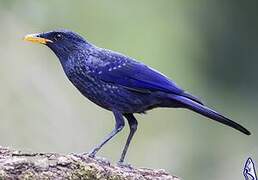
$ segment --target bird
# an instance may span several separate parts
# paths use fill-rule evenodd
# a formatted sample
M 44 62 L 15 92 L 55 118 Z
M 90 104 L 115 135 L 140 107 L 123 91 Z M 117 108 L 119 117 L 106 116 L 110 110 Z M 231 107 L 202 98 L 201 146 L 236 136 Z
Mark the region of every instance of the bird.
M 125 118 L 128 122 L 130 131 L 128 136 L 118 163 L 123 164 L 130 143 L 138 127 L 138 122 L 134 115 L 138 113 L 144 113 L 155 108 L 182 108 L 190 110 L 235 129 L 247 135 L 252 134 L 245 127 L 222 115 L 208 107 L 198 98 L 192 95 L 181 88 L 177 84 L 161 73 L 135 59 L 117 52 L 103 48 L 98 47 L 82 37 L 82 36 L 72 31 L 65 29 L 59 29 L 46 32 L 24 35 L 24 40 L 45 45 L 51 49 L 58 58 L 65 73 L 70 81 L 80 92 L 84 96 L 101 107 L 112 112 L 115 120 L 115 127 L 106 137 L 89 152 L 89 157 L 95 157 L 96 153 L 111 139 L 125 127 Z

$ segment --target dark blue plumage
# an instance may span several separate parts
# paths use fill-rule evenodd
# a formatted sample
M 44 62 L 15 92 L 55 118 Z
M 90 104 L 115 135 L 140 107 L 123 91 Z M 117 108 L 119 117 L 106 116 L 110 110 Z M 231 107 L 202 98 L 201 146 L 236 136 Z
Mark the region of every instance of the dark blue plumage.
M 160 107 L 168 107 L 187 108 L 212 119 L 219 122 L 234 128 L 250 136 L 249 131 L 240 125 L 212 110 L 208 108 L 197 98 L 187 93 L 170 80 L 167 77 L 145 65 L 127 56 L 112 51 L 97 47 L 85 40 L 77 34 L 67 30 L 59 30 L 28 36 L 27 39 L 34 42 L 37 41 L 47 45 L 58 57 L 67 76 L 77 89 L 86 97 L 100 106 L 113 112 L 115 117 L 116 123 L 115 129 L 97 146 L 93 150 L 90 155 L 94 156 L 99 149 L 110 139 L 123 128 L 124 124 L 123 115 L 128 120 L 131 130 L 121 157 L 119 162 L 123 162 L 126 152 L 132 137 L 137 128 L 137 121 L 132 114 L 137 113 L 142 113 L 153 108 Z

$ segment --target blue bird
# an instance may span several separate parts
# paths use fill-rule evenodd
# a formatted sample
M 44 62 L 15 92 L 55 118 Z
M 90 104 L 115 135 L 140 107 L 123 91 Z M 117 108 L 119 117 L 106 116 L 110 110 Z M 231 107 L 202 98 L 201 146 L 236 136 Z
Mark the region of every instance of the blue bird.
M 113 137 L 122 130 L 125 124 L 124 117 L 126 118 L 130 127 L 130 131 L 120 159 L 118 163 L 123 163 L 128 148 L 132 138 L 137 129 L 137 121 L 133 113 L 143 113 L 154 108 L 163 107 L 180 108 L 184 108 L 188 109 L 233 128 L 247 135 L 251 135 L 247 129 L 204 105 L 200 100 L 182 89 L 166 76 L 136 60 L 122 54 L 109 50 L 97 47 L 89 42 L 79 35 L 69 30 L 56 30 L 43 33 L 27 35 L 24 39 L 28 41 L 44 44 L 50 48 L 56 55 L 59 59 L 65 73 L 73 85 L 80 91 L 82 95 L 103 108 L 113 112 L 115 119 L 115 127 L 112 132 L 105 137 L 102 142 L 93 148 L 89 155 L 92 157 Z

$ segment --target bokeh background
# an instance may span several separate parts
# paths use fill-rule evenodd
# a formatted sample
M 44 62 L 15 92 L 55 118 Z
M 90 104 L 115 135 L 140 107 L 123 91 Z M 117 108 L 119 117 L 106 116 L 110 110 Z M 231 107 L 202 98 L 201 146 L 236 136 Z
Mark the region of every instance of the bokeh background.
M 258 123 L 257 119 L 258 95 L 258 71 L 258 1 L 254 0 L 245 1 L 227 0 L 205 0 L 188 1 L 176 0 L 163 0 L 159 1 L 151 0 L 131 1 L 109 0 L 91 1 L 79 0 L 75 1 L 61 0 L 0 0 L 0 141 L 0 145 L 28 151 L 58 152 L 64 153 L 89 151 L 96 144 L 114 127 L 114 121 L 111 113 L 98 107 L 82 96 L 71 84 L 64 75 L 57 59 L 49 49 L 40 45 L 23 42 L 22 38 L 25 34 L 50 30 L 58 28 L 67 28 L 78 32 L 96 45 L 121 52 L 139 60 L 162 72 L 175 81 L 183 88 L 204 100 L 206 104 L 242 124 L 252 131 L 252 136 L 246 136 L 232 129 L 213 122 L 201 116 L 186 110 L 176 109 L 157 109 L 150 112 L 146 115 L 137 115 L 139 122 L 139 128 L 128 151 L 127 161 L 138 167 L 162 168 L 184 179 L 194 180 L 243 179 L 242 172 L 245 160 L 250 156 L 258 162 Z M 128 133 L 128 126 L 122 132 L 103 148 L 99 155 L 107 158 L 114 162 L 118 159 Z

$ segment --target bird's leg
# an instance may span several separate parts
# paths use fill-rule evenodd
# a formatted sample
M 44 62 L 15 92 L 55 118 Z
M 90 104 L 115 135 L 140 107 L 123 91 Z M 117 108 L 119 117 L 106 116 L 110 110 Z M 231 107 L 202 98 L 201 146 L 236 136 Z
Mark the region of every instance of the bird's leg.
M 138 123 L 136 119 L 133 115 L 134 114 L 124 114 L 124 115 L 128 121 L 130 128 L 130 132 L 128 136 L 127 140 L 122 153 L 119 161 L 118 164 L 123 164 L 125 156 L 127 152 L 128 148 L 133 136 L 137 129 Z
M 93 148 L 89 154 L 90 157 L 94 157 L 97 152 L 101 149 L 104 144 L 105 144 L 113 137 L 119 132 L 123 129 L 124 125 L 124 121 L 123 116 L 120 112 L 114 111 L 113 110 L 113 115 L 114 113 L 116 124 L 115 122 L 115 127 L 110 134 L 109 134 L 104 138 L 102 142 Z

